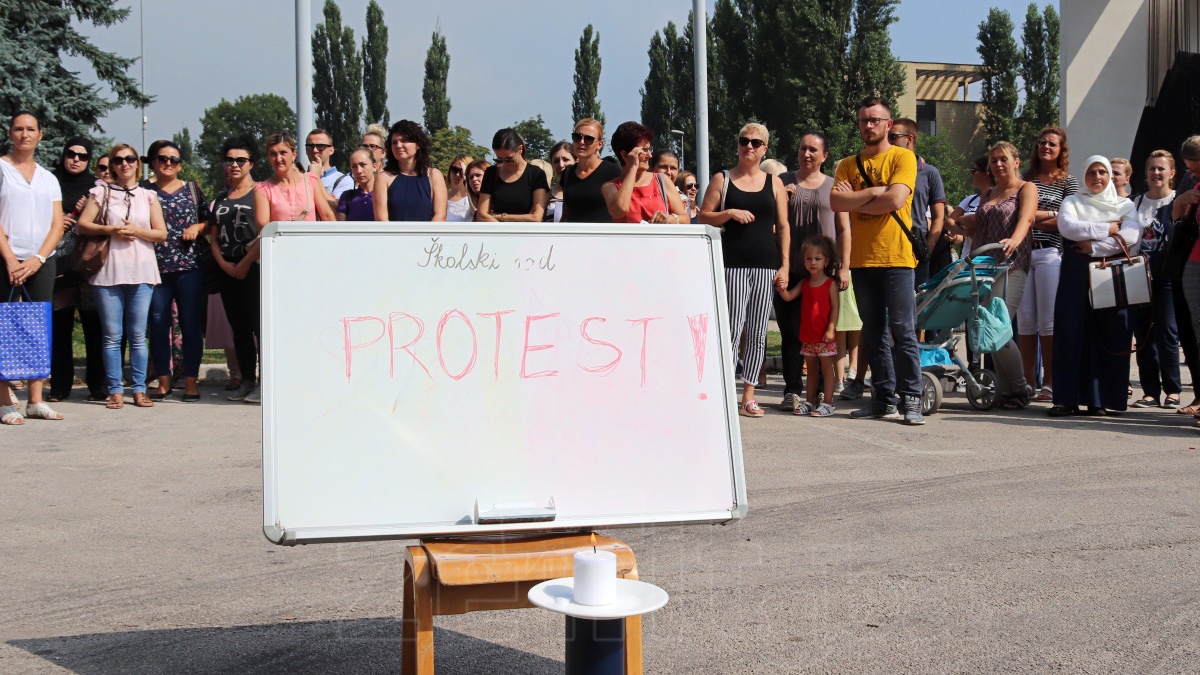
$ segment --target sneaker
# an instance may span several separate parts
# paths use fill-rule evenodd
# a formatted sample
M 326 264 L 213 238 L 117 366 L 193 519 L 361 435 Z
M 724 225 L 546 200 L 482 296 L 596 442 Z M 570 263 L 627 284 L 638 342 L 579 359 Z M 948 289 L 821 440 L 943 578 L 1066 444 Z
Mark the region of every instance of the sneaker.
M 786 393 L 778 406 L 778 409 L 787 412 L 794 412 L 801 401 L 800 397 L 793 393 Z
M 898 417 L 898 411 L 895 405 L 879 401 L 872 401 L 868 406 L 850 413 L 851 419 L 864 419 L 868 418 L 881 419 L 894 419 Z
M 845 378 L 847 382 L 855 380 L 857 375 L 856 370 L 852 369 L 848 369 Z
M 261 404 L 262 400 L 261 395 L 261 386 L 256 386 L 251 393 L 244 398 L 242 402 L 249 404 Z
M 244 380 L 236 392 L 227 397 L 227 401 L 242 401 L 253 392 L 257 389 L 256 384 L 252 381 L 246 381 Z
M 855 400 L 862 397 L 864 388 L 862 382 L 853 379 L 849 379 L 843 383 L 843 390 L 839 396 L 844 400 Z
M 904 423 L 908 425 L 921 425 L 925 424 L 924 416 L 921 410 L 922 402 L 919 397 L 908 397 L 905 401 Z
M 841 394 L 844 390 L 844 382 L 840 381 L 835 383 L 833 393 L 835 396 Z

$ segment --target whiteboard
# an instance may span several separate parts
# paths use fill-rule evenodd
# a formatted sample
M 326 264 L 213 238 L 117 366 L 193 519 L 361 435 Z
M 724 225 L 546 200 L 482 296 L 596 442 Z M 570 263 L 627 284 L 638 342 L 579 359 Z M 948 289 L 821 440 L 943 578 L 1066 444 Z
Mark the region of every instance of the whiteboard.
M 746 495 L 719 234 L 708 226 L 601 225 L 468 223 L 278 223 L 267 226 L 262 237 L 262 345 L 264 534 L 280 544 L 725 521 L 745 515 Z M 507 505 L 534 505 L 541 513 L 553 501 L 554 518 L 551 522 L 480 523 L 476 514 Z

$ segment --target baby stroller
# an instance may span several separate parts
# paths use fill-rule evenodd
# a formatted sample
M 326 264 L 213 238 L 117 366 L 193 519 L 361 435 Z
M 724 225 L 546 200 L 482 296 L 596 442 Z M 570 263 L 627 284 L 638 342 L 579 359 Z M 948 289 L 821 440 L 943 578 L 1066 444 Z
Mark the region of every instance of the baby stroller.
M 945 268 L 917 290 L 916 327 L 927 332 L 945 331 L 946 339 L 918 343 L 922 367 L 922 414 L 932 414 L 940 408 L 946 386 L 956 390 L 960 379 L 964 381 L 968 400 L 973 407 L 980 410 L 990 410 L 996 403 L 996 375 L 991 369 L 970 368 L 957 353 L 959 338 L 952 331 L 966 324 L 969 343 L 976 354 L 980 353 L 976 340 L 980 318 L 991 298 L 992 286 L 1008 269 L 1008 262 L 1000 262 L 986 253 L 1003 249 L 1002 244 L 990 244 L 974 249 L 969 257 L 965 257 Z

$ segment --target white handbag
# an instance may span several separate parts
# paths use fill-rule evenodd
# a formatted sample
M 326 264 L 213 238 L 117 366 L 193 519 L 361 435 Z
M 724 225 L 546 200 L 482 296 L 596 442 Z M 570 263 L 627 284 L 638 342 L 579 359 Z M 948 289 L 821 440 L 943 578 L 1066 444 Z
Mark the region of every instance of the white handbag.
M 1147 257 L 1143 255 L 1132 255 L 1125 241 L 1119 236 L 1113 234 L 1112 238 L 1118 242 L 1123 252 L 1116 255 L 1098 259 L 1089 264 L 1090 297 L 1092 309 L 1123 308 L 1151 303 L 1151 277 Z

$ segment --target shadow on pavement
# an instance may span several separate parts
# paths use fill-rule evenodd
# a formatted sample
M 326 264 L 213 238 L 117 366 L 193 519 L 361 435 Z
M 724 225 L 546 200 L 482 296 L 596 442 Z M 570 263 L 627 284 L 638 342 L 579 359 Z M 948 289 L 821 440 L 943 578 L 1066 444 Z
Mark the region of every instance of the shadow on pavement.
M 401 621 L 395 618 L 368 619 L 287 623 L 216 628 L 192 628 L 136 631 L 16 640 L 7 643 L 81 675 L 189 673 L 247 674 L 259 673 L 400 673 Z M 529 674 L 562 672 L 563 663 L 448 630 L 435 628 L 435 651 L 438 674 L 462 673 Z

